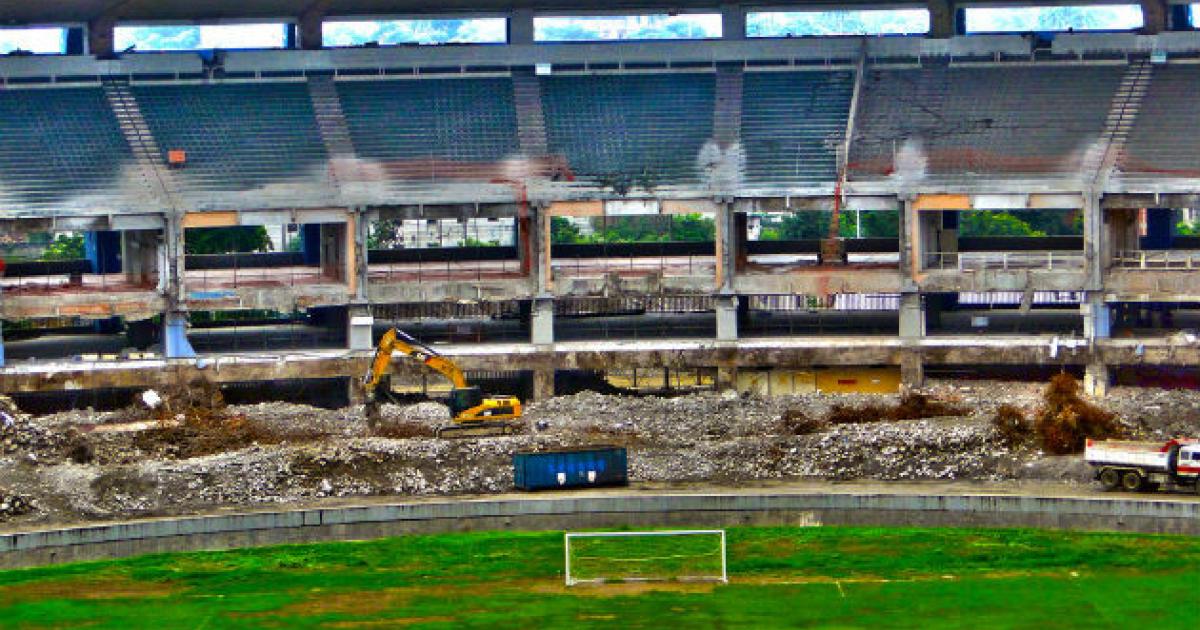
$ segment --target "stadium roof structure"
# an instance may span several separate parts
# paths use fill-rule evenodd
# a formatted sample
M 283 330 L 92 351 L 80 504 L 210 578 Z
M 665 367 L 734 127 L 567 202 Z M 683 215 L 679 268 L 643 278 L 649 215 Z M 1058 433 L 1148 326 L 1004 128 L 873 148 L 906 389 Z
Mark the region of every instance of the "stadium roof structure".
M 523 9 L 545 12 L 681 11 L 716 10 L 723 4 L 732 4 L 718 0 L 541 0 L 45 0 L 41 2 L 0 2 L 0 25 L 38 24 L 88 21 L 103 17 L 125 21 L 207 21 L 289 17 L 313 10 L 329 16 L 372 16 L 413 14 L 492 13 Z M 793 8 L 807 6 L 826 8 L 837 5 L 854 6 L 920 6 L 926 3 L 895 0 L 775 0 L 752 2 L 753 8 Z M 987 0 L 986 5 L 1008 4 L 1016 6 L 1037 4 L 1031 0 Z M 940 4 L 963 4 L 935 0 Z

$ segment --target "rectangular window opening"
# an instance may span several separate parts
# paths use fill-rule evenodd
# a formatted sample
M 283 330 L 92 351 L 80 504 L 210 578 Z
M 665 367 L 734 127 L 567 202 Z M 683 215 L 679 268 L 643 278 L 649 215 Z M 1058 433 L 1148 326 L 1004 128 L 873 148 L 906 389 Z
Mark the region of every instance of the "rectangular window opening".
M 722 20 L 719 14 L 644 14 L 640 15 L 600 16 L 560 16 L 534 17 L 534 39 L 538 42 L 570 42 L 593 41 L 714 39 L 722 37 Z
M 59 27 L 38 28 L 0 29 L 0 54 L 6 55 L 15 54 L 63 54 L 66 50 L 66 29 Z
M 826 36 L 903 35 L 926 34 L 929 29 L 929 15 L 926 9 L 899 9 L 893 10 L 870 9 L 864 10 L 806 11 L 780 12 L 749 12 L 746 19 L 747 36 L 753 38 L 774 38 Z
M 1089 5 L 1010 8 L 965 8 L 965 25 L 968 33 L 1094 31 L 1099 30 L 1124 31 L 1136 29 L 1143 26 L 1143 18 L 1140 6 L 1135 4 L 1119 5 Z
M 133 52 L 159 52 L 218 49 L 228 50 L 251 49 L 280 49 L 285 47 L 286 26 L 282 23 L 258 23 L 252 24 L 187 25 L 159 26 L 118 26 L 115 30 L 115 48 L 119 51 L 129 50 Z
M 325 45 L 332 47 L 348 47 L 416 44 L 421 45 L 454 44 L 503 44 L 507 42 L 507 20 L 503 18 L 471 18 L 467 19 L 417 19 L 370 21 L 331 21 L 323 24 L 323 40 Z

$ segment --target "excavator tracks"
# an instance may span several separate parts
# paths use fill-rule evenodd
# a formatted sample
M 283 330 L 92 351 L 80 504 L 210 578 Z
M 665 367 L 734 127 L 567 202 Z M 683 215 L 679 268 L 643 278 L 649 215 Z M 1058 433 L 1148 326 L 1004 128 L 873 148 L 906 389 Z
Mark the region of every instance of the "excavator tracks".
M 437 438 L 450 439 L 459 439 L 513 435 L 519 432 L 520 428 L 518 424 L 508 422 L 496 421 L 494 422 L 475 422 L 447 425 L 438 428 L 436 434 Z

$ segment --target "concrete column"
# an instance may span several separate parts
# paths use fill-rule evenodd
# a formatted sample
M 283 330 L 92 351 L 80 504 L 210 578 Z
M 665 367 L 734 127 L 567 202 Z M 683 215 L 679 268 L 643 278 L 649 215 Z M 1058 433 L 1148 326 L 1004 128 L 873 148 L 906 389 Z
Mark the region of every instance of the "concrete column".
M 930 22 L 930 29 L 927 37 L 934 39 L 946 39 L 955 36 L 958 31 L 957 8 L 952 0 L 927 0 Z
M 159 241 L 159 236 L 156 230 L 128 230 L 121 232 L 121 266 L 124 273 L 126 282 L 133 285 L 143 285 L 150 284 L 158 273 Z
M 737 385 L 737 369 L 736 365 L 720 365 L 717 367 L 715 387 L 719 391 L 736 389 Z
M 532 401 L 538 401 L 552 398 L 555 394 L 555 371 L 553 368 L 537 369 L 533 373 L 533 382 Z
M 900 297 L 899 326 L 900 337 L 904 346 L 901 351 L 900 360 L 901 384 L 904 389 L 921 388 L 924 384 L 923 363 L 919 343 L 926 333 L 925 315 L 920 293 L 903 293 Z
M 163 343 L 163 353 L 166 359 L 173 359 L 196 358 L 196 353 L 186 336 L 188 322 L 186 313 L 181 311 L 169 311 L 164 314 Z
M 739 297 L 735 295 L 718 295 L 715 299 L 717 341 L 736 341 L 738 337 L 738 311 Z
M 742 40 L 746 39 L 746 12 L 744 7 L 739 4 L 722 4 L 720 8 L 722 19 L 722 38 L 728 40 Z
M 1111 331 L 1111 307 L 1103 301 L 1103 294 L 1097 292 L 1090 292 L 1081 306 L 1081 314 L 1083 315 L 1084 335 L 1087 340 L 1091 341 L 1110 337 Z
M 508 20 L 508 43 L 511 45 L 531 45 L 535 43 L 534 32 L 534 10 L 525 8 L 519 8 L 510 12 Z
M 1170 9 L 1167 0 L 1141 0 L 1140 3 L 1143 16 L 1143 26 L 1141 30 L 1141 34 L 1151 35 L 1160 33 L 1168 30 L 1168 17 L 1170 13 Z
M 915 208 L 914 199 L 910 197 L 902 200 L 902 207 L 898 215 L 899 268 L 901 281 L 901 290 L 913 292 L 917 290 L 915 279 L 918 275 L 918 266 L 919 258 L 916 245 L 919 242 L 916 237 L 917 214 Z
M 900 376 L 902 390 L 909 391 L 923 387 L 925 383 L 922 357 L 920 352 L 916 350 L 903 350 L 900 356 Z
M 87 47 L 88 53 L 102 59 L 112 58 L 115 53 L 115 33 L 116 19 L 108 16 L 101 16 L 90 21 L 87 26 Z
M 326 2 L 317 2 L 308 6 L 297 18 L 297 27 L 299 48 L 306 50 L 319 50 L 323 48 L 323 21 Z
M 908 340 L 918 340 L 925 336 L 926 330 L 924 311 L 920 293 L 902 293 L 900 297 L 899 324 L 900 338 Z
M 539 207 L 531 220 L 531 240 L 532 244 L 531 259 L 536 266 L 536 271 L 533 275 L 535 294 L 548 297 L 552 295 L 553 285 L 551 234 L 551 218 L 549 208 Z
M 352 351 L 369 351 L 374 349 L 373 332 L 374 321 L 368 304 L 363 303 L 353 303 L 347 307 L 347 348 Z
M 1089 363 L 1085 368 L 1084 380 L 1083 384 L 1085 394 L 1095 397 L 1105 397 L 1107 394 L 1107 389 L 1109 385 L 1111 376 L 1107 366 L 1101 362 Z
M 715 219 L 715 270 L 714 285 L 717 293 L 733 294 L 734 289 L 734 276 L 736 268 L 737 236 L 736 221 L 732 202 L 720 201 Z
M 534 299 L 531 308 L 530 326 L 531 330 L 531 343 L 538 345 L 552 345 L 554 341 L 554 301 L 552 297 L 539 297 Z
M 1102 293 L 1090 291 L 1081 307 L 1084 323 L 1084 336 L 1088 340 L 1091 359 L 1085 368 L 1084 389 L 1088 395 L 1101 397 L 1106 395 L 1109 378 L 1108 366 L 1104 364 L 1096 344 L 1096 340 L 1109 338 L 1111 330 L 1111 307 L 1104 302 Z
M 4 349 L 2 333 L 2 328 L 0 328 L 0 368 L 5 367 L 6 363 Z
M 1084 264 L 1087 275 L 1084 288 L 1088 291 L 1103 291 L 1103 275 L 1110 259 L 1106 254 L 1111 247 L 1106 246 L 1105 229 L 1099 195 L 1091 192 L 1083 194 L 1084 204 L 1083 208 Z
M 370 223 L 369 214 L 360 208 L 351 213 L 348 233 L 350 237 L 351 250 L 353 255 L 349 271 L 352 280 L 349 289 L 354 301 L 365 303 L 369 301 L 369 263 L 368 244 Z

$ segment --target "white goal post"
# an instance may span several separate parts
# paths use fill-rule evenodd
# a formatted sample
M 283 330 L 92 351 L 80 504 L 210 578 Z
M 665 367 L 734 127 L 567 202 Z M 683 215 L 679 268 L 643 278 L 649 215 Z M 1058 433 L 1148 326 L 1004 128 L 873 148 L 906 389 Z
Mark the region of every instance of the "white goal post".
M 672 580 L 687 581 L 718 581 L 722 583 L 728 583 L 726 534 L 724 530 L 655 530 L 651 531 L 589 532 L 566 532 L 564 536 L 565 576 L 565 585 L 570 586 L 578 584 L 603 582 L 607 580 L 634 581 Z M 719 538 L 719 549 L 712 553 L 684 555 L 675 554 L 661 557 L 627 558 L 613 558 L 608 561 L 616 565 L 623 563 L 645 563 L 657 560 L 677 560 L 689 558 L 704 558 L 710 556 L 719 556 L 719 573 L 715 571 L 711 574 L 691 575 L 677 575 L 658 577 L 648 577 L 644 574 L 616 575 L 601 577 L 580 576 L 577 571 L 573 571 L 572 562 L 580 560 L 572 557 L 572 541 L 579 541 L 583 539 L 624 538 L 646 537 L 650 538 L 677 537 L 692 537 L 694 536 L 710 536 Z

